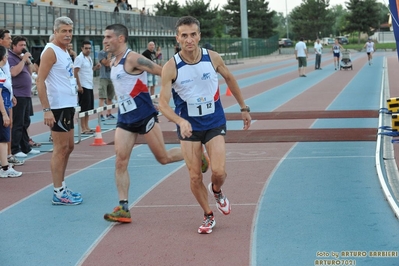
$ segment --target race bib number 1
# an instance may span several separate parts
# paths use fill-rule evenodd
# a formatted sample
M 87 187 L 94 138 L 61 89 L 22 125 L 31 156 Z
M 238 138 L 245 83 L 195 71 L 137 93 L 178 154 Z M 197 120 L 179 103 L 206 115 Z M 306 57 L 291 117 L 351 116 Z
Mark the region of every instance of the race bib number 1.
M 213 97 L 209 96 L 207 97 L 201 97 L 190 99 L 187 100 L 188 115 L 192 117 L 195 117 L 202 116 L 214 113 L 215 109 Z
M 137 107 L 135 102 L 133 98 L 129 95 L 121 95 L 123 96 L 118 96 L 118 101 L 120 113 L 122 114 L 135 110 Z

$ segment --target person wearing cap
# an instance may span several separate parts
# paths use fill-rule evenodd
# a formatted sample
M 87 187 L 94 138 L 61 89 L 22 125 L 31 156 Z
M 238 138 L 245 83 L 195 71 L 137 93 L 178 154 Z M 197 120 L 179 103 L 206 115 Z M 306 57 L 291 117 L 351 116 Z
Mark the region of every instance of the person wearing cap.
M 375 46 L 374 43 L 371 38 L 368 38 L 368 40 L 364 46 L 363 48 L 367 49 L 366 50 L 366 51 L 368 58 L 368 62 L 370 66 L 372 63 L 372 54 L 373 54 L 375 50 Z

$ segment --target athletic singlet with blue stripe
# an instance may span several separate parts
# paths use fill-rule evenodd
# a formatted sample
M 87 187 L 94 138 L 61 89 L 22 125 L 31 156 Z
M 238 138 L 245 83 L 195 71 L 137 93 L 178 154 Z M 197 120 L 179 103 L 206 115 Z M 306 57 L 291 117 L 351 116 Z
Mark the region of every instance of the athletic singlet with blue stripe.
M 176 107 L 175 110 L 176 114 L 189 121 L 194 131 L 200 131 L 207 130 L 224 125 L 226 121 L 223 108 L 221 103 L 218 82 L 218 75 L 212 63 L 207 50 L 201 48 L 202 53 L 200 62 L 193 64 L 189 64 L 183 61 L 178 52 L 173 56 L 176 64 L 177 74 L 176 80 L 172 84 L 172 90 L 174 102 Z
M 124 65 L 127 55 L 132 51 L 128 48 L 119 63 L 115 67 L 112 63 L 110 77 L 113 83 L 119 106 L 118 113 L 118 122 L 130 124 L 140 121 L 156 112 L 152 102 L 150 94 L 147 87 L 147 72 L 144 71 L 138 74 L 130 74 L 125 71 Z

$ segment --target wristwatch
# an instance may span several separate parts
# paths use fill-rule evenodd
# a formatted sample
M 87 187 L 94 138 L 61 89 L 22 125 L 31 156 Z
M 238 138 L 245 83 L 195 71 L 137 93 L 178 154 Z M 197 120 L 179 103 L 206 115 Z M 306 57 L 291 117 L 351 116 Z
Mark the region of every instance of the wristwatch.
M 45 108 L 44 107 L 43 112 L 48 112 L 52 110 L 49 108 Z
M 248 106 L 244 107 L 246 108 L 241 108 L 240 111 L 243 112 L 250 112 L 250 107 Z

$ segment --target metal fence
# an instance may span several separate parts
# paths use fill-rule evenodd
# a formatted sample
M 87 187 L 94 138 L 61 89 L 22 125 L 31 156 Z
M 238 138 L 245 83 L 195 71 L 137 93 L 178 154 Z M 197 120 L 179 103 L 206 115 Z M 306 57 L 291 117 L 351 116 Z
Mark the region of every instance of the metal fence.
M 74 22 L 74 35 L 102 35 L 106 26 L 115 23 L 120 23 L 125 25 L 129 30 L 129 35 L 150 36 L 175 36 L 174 27 L 178 18 L 147 15 L 142 15 L 128 11 L 121 11 L 118 13 L 85 9 L 78 8 L 72 5 L 68 8 L 64 7 L 38 6 L 34 7 L 12 3 L 0 3 L 0 27 L 10 29 L 14 35 L 32 35 L 36 36 L 41 35 L 51 35 L 53 31 L 53 24 L 56 17 L 63 16 L 69 16 Z
M 37 46 L 39 51 L 47 42 L 48 38 L 53 32 L 53 28 L 54 20 L 60 16 L 69 16 L 74 22 L 74 33 L 73 44 L 78 48 L 82 40 L 91 40 L 96 49 L 92 52 L 95 54 L 97 50 L 101 50 L 103 32 L 106 26 L 115 23 L 120 23 L 125 25 L 129 31 L 129 38 L 128 43 L 130 48 L 137 52 L 141 52 L 145 49 L 149 41 L 153 41 L 158 45 L 162 46 L 165 52 L 165 58 L 169 58 L 174 54 L 175 36 L 175 24 L 178 18 L 147 15 L 142 15 L 129 11 L 122 10 L 118 13 L 97 10 L 83 9 L 73 5 L 65 7 L 43 5 L 39 5 L 34 7 L 16 3 L 0 2 L 0 28 L 5 28 L 11 31 L 13 36 L 18 35 L 22 35 L 28 38 L 30 47 Z M 203 38 L 200 43 L 200 46 L 210 48 L 220 53 L 236 59 L 268 55 L 278 50 L 278 37 L 277 35 L 267 39 L 218 38 Z
M 249 39 L 235 38 L 207 38 L 201 39 L 200 45 L 203 47 L 211 48 L 211 49 L 223 54 L 237 54 L 237 58 L 243 58 L 263 56 L 268 55 L 278 50 L 278 34 L 272 37 L 267 39 L 259 39 L 253 38 Z

